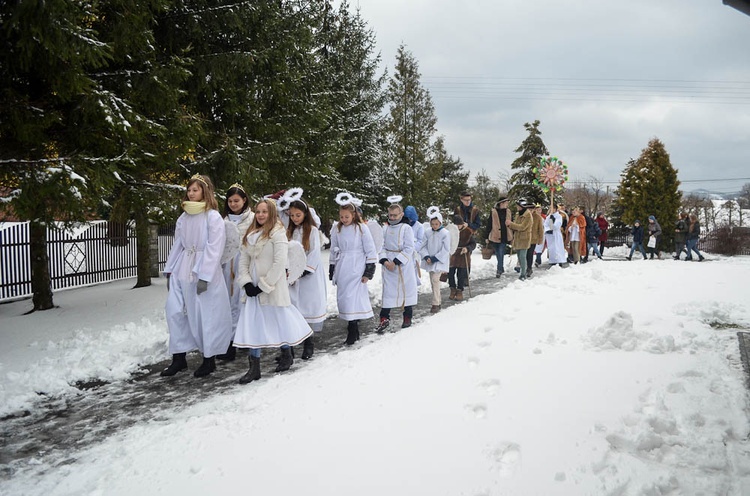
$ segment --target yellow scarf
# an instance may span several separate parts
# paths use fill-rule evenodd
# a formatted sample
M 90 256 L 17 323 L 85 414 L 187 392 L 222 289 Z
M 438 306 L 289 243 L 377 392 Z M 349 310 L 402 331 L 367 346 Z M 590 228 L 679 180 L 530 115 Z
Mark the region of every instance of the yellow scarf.
M 190 215 L 194 215 L 196 214 L 203 213 L 206 209 L 206 202 L 204 201 L 199 202 L 187 201 L 182 201 L 182 207 L 185 212 Z

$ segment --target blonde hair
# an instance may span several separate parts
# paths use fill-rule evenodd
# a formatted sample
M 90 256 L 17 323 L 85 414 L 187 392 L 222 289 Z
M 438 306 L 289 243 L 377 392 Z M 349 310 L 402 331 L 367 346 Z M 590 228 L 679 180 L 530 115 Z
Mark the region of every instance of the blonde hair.
M 218 210 L 218 203 L 215 197 L 215 191 L 214 186 L 210 178 L 206 175 L 195 174 L 189 181 L 186 187 L 186 191 L 182 201 L 189 201 L 187 194 L 187 190 L 192 185 L 197 183 L 200 186 L 203 193 L 203 200 L 206 204 L 206 210 Z
M 247 245 L 247 235 L 260 231 L 262 232 L 260 239 L 266 238 L 270 238 L 271 231 L 277 227 L 284 227 L 279 218 L 275 202 L 273 200 L 263 198 L 255 205 L 255 210 L 257 213 L 257 208 L 264 203 L 268 206 L 268 217 L 266 221 L 263 225 L 258 224 L 257 215 L 254 218 L 252 222 L 243 236 L 243 245 Z

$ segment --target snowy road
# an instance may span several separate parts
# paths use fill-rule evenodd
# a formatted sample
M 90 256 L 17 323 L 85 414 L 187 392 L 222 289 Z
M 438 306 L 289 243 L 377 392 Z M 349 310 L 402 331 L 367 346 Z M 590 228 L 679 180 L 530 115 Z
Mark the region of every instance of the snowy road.
M 0 419 L 0 479 L 10 478 L 18 465 L 34 464 L 35 457 L 44 455 L 47 460 L 54 459 L 57 466 L 73 462 L 70 453 L 140 422 L 159 421 L 165 419 L 164 412 L 185 408 L 212 396 L 230 394 L 240 386 L 236 382 L 247 369 L 247 361 L 242 351 L 234 362 L 217 362 L 217 371 L 206 379 L 196 379 L 191 375 L 202 359 L 197 353 L 188 354 L 189 372 L 180 373 L 171 378 L 160 378 L 159 373 L 170 361 L 152 364 L 128 381 L 107 384 L 97 383 L 78 384 L 82 392 L 76 397 L 66 396 L 44 400 L 34 410 L 19 412 Z M 315 354 L 334 354 L 347 349 L 343 344 L 346 334 L 346 326 L 344 322 L 334 318 L 327 321 L 323 331 L 316 338 Z M 510 273 L 500 279 L 480 279 L 470 282 L 473 296 L 498 291 L 516 279 L 516 273 Z M 420 294 L 419 302 L 414 312 L 415 320 L 434 318 L 429 312 L 430 295 Z M 273 374 L 275 352 L 266 352 L 262 359 L 262 370 L 265 377 Z M 363 337 L 374 333 L 375 318 L 362 324 Z M 393 313 L 394 321 L 389 332 L 400 331 L 400 315 Z M 297 358 L 290 373 L 296 373 L 305 367 L 305 362 Z M 544 277 L 547 266 L 535 270 L 535 277 Z M 448 299 L 444 289 L 443 308 L 456 304 Z M 368 345 L 366 338 L 354 347 Z

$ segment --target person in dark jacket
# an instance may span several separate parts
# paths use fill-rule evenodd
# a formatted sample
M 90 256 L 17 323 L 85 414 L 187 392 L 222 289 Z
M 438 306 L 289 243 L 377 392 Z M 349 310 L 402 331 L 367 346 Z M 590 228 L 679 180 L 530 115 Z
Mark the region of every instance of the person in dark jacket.
M 598 247 L 599 239 L 601 232 L 599 225 L 593 218 L 586 214 L 585 210 L 582 210 L 581 214 L 583 215 L 586 221 L 586 253 L 582 261 L 584 263 L 588 262 L 588 258 L 590 252 L 596 255 L 598 259 L 602 260 L 602 257 Z
M 688 229 L 686 236 L 687 250 L 686 262 L 692 260 L 692 253 L 693 251 L 699 256 L 699 261 L 703 261 L 705 257 L 698 251 L 697 246 L 700 235 L 700 225 L 696 214 L 690 214 L 689 218 Z
M 631 250 L 629 256 L 626 258 L 631 261 L 633 254 L 637 247 L 643 256 L 643 260 L 647 260 L 647 254 L 643 244 L 644 231 L 639 220 L 635 220 L 633 228 L 631 232 L 633 239 Z
M 675 226 L 675 252 L 674 259 L 679 260 L 682 252 L 687 251 L 685 248 L 687 238 L 688 224 L 688 214 L 685 212 L 681 212 Z M 688 251 L 688 257 L 690 255 Z
M 473 204 L 471 194 L 467 191 L 465 191 L 460 194 L 460 203 L 456 208 L 454 214 L 460 216 L 471 230 L 473 235 L 477 231 L 478 231 L 481 225 L 481 221 L 479 209 Z

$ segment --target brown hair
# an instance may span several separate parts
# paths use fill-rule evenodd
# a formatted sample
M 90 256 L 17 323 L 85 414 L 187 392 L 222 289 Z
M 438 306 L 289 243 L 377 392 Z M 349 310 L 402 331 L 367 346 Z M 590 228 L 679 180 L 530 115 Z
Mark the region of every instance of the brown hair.
M 339 210 L 346 210 L 352 212 L 353 218 L 352 224 L 358 226 L 361 232 L 362 219 L 357 209 L 353 204 L 350 203 L 345 205 L 341 205 Z M 343 224 L 338 221 L 337 226 L 338 231 L 341 232 Z
M 298 226 L 295 225 L 290 216 L 289 223 L 287 230 L 287 237 L 290 241 L 296 228 L 302 228 L 302 246 L 306 252 L 310 250 L 310 235 L 314 226 L 314 223 L 308 207 L 306 203 L 299 200 L 295 200 L 290 203 L 288 209 L 294 208 L 302 211 L 304 215 L 302 223 Z
M 268 217 L 264 225 L 258 224 L 257 217 L 256 215 L 243 237 L 243 245 L 247 245 L 247 235 L 251 234 L 258 231 L 262 232 L 260 239 L 266 238 L 270 238 L 271 231 L 278 226 L 284 227 L 279 219 L 275 201 L 271 199 L 263 198 L 256 204 L 255 211 L 257 212 L 257 207 L 264 203 L 268 206 Z
M 187 185 L 185 194 L 182 201 L 189 201 L 187 194 L 187 189 L 192 185 L 197 183 L 201 188 L 203 195 L 203 200 L 206 204 L 206 210 L 212 209 L 214 210 L 218 210 L 218 203 L 215 197 L 214 186 L 209 176 L 196 174 L 197 175 L 192 176 Z

